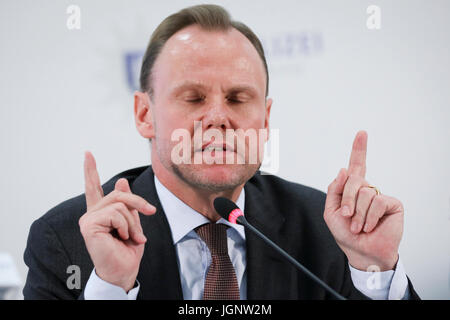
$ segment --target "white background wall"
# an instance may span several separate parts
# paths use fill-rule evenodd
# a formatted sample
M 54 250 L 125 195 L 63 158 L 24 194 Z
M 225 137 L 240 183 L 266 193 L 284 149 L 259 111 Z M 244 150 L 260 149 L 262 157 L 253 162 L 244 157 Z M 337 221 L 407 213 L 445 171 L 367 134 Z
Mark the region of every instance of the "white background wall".
M 369 133 L 367 179 L 384 193 L 399 198 L 405 206 L 405 228 L 400 253 L 408 274 L 424 299 L 450 299 L 450 243 L 449 239 L 450 213 L 450 130 L 448 126 L 450 118 L 450 35 L 450 1 L 363 1 L 288 1 L 284 0 L 244 1 L 230 0 L 214 2 L 224 5 L 235 19 L 244 21 L 265 41 L 271 75 L 270 95 L 274 100 L 270 127 L 280 129 L 280 176 L 326 191 L 327 186 L 335 177 L 341 167 L 346 167 L 355 133 L 362 128 Z M 149 147 L 134 127 L 132 90 L 127 86 L 124 53 L 134 50 L 144 50 L 152 31 L 166 16 L 198 1 L 78 1 L 0 1 L 0 166 L 1 170 L 0 249 L 13 255 L 23 282 L 27 271 L 22 257 L 31 223 L 60 202 L 83 192 L 83 152 L 90 149 L 96 156 L 102 182 L 124 169 L 149 164 Z M 81 8 L 81 29 L 69 31 L 66 26 L 67 8 L 72 3 Z M 368 30 L 366 7 L 373 4 L 381 7 L 381 30 Z M 303 36 L 301 44 L 288 40 L 299 35 Z

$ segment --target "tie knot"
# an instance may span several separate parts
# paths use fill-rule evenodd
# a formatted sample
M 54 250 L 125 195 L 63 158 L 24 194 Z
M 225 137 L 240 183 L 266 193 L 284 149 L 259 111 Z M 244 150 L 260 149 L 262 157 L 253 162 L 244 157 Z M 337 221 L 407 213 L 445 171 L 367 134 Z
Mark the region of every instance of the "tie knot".
M 228 255 L 227 240 L 227 236 L 226 231 L 229 227 L 226 224 L 208 223 L 203 225 L 202 225 L 195 229 L 197 233 L 205 242 L 210 250 L 212 255 Z

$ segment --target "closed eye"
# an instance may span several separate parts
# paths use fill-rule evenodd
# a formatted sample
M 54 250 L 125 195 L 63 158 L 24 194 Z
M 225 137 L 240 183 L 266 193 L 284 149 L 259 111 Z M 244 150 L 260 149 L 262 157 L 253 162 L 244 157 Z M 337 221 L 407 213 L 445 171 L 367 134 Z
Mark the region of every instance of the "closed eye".
M 197 98 L 195 99 L 188 99 L 187 102 L 196 103 L 202 102 L 204 100 L 201 98 Z
M 244 102 L 236 98 L 228 98 L 227 101 L 231 104 L 238 104 Z
M 190 97 L 186 98 L 186 102 L 195 104 L 202 103 L 205 99 L 205 97 L 199 96 L 197 97 Z
M 248 94 L 241 92 L 237 93 L 234 93 L 227 96 L 227 99 L 228 103 L 233 104 L 240 104 L 248 102 L 251 98 Z

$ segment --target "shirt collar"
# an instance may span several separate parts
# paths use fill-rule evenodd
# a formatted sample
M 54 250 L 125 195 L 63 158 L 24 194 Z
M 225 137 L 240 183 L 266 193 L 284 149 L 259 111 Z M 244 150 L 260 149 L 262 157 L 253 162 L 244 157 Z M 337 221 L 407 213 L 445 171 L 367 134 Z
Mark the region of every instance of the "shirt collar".
M 174 245 L 178 242 L 191 231 L 197 227 L 206 223 L 210 223 L 210 220 L 190 207 L 177 197 L 160 182 L 158 178 L 154 174 L 155 185 L 158 197 L 159 197 L 162 207 L 166 215 L 172 234 Z M 222 218 L 216 222 L 219 223 L 223 223 L 235 229 L 242 239 L 245 239 L 245 234 L 244 227 L 241 225 L 233 224 Z M 242 211 L 245 206 L 245 191 L 243 187 L 236 203 L 237 205 Z

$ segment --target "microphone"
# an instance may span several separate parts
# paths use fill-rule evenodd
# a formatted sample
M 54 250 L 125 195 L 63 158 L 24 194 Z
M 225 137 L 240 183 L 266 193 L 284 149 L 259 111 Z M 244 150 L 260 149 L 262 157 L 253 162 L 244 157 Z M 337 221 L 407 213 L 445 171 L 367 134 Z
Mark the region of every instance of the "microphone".
M 253 232 L 265 242 L 274 249 L 296 267 L 308 276 L 314 282 L 320 286 L 337 299 L 340 300 L 346 300 L 345 298 L 330 287 L 324 282 L 306 268 L 262 233 L 248 222 L 244 216 L 243 212 L 235 203 L 228 199 L 223 197 L 217 197 L 214 201 L 214 207 L 218 214 L 223 218 L 231 223 L 238 224 L 242 225 Z

